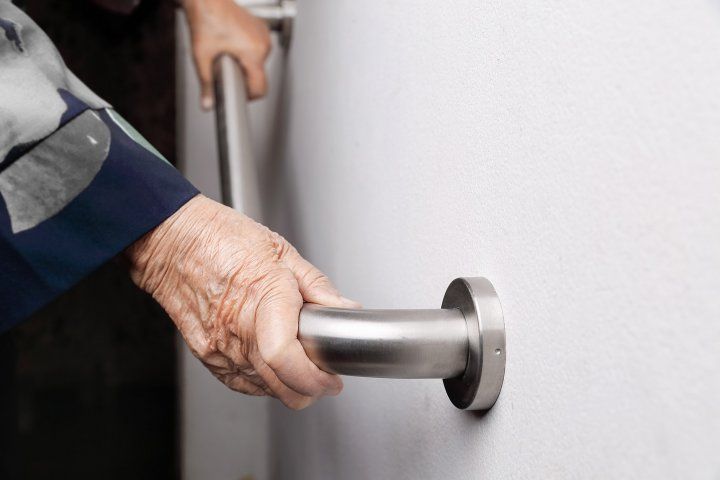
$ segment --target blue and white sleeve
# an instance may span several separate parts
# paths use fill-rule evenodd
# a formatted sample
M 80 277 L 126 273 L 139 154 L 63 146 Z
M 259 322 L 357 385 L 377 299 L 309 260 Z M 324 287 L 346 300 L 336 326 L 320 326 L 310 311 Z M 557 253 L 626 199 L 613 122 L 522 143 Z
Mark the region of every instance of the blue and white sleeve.
M 0 331 L 8 329 L 66 290 L 170 216 L 197 193 L 196 189 L 146 141 L 108 104 L 97 96 L 67 69 L 53 44 L 32 20 L 7 0 L 0 0 Z

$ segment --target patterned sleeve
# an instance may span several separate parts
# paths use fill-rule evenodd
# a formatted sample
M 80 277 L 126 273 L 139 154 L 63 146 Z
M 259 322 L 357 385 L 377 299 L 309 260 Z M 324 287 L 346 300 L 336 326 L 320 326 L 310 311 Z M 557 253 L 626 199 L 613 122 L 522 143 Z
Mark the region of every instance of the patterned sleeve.
M 8 329 L 73 285 L 171 215 L 198 192 L 109 105 L 92 92 L 67 69 L 52 43 L 33 21 L 7 0 L 0 0 L 0 331 Z

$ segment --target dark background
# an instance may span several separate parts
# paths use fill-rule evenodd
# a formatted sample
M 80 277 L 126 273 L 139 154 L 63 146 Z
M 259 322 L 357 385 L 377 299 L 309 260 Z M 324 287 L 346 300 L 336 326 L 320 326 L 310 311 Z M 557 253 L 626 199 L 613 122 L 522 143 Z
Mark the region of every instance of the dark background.
M 133 286 L 121 261 L 110 262 L 62 297 L 8 333 L 0 336 L 0 479 L 71 478 L 178 478 L 175 335 L 173 325 L 153 300 Z M 174 159 L 174 7 L 171 1 L 146 0 L 129 16 L 113 15 L 83 0 L 24 0 L 24 8 L 56 44 L 69 68 L 94 91 L 109 102 L 169 159 Z

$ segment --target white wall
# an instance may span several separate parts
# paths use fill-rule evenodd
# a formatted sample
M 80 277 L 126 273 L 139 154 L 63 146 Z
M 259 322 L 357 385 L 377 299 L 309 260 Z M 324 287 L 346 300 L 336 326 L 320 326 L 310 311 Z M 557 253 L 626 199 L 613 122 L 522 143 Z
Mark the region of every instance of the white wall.
M 283 96 L 285 126 L 278 131 L 278 177 L 266 186 L 275 225 L 350 295 L 370 307 L 438 307 L 447 282 L 458 275 L 485 275 L 493 281 L 502 299 L 508 331 L 508 363 L 505 388 L 496 407 L 485 416 L 454 410 L 438 381 L 346 379 L 346 392 L 298 414 L 271 406 L 271 476 L 284 479 L 634 478 L 720 478 L 720 126 L 720 3 L 715 0 L 564 2 L 393 0 L 301 0 Z

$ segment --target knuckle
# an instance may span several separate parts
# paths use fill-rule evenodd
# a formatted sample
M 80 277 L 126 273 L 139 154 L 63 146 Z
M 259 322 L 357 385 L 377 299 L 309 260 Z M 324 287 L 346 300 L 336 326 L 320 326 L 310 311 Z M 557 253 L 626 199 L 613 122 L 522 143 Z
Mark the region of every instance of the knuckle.
M 271 37 L 269 31 L 265 31 L 263 35 L 257 36 L 252 43 L 252 50 L 258 57 L 262 59 L 266 58 L 269 54 L 272 48 L 272 44 Z
M 198 358 L 204 361 L 211 359 L 213 355 L 216 351 L 215 345 L 207 339 L 201 339 L 193 342 L 189 345 L 193 354 Z
M 261 346 L 259 347 L 260 351 L 260 355 L 262 359 L 272 370 L 276 370 L 282 368 L 286 362 L 287 357 L 286 355 L 287 347 L 279 342 L 271 345 Z
M 214 372 L 221 373 L 229 373 L 234 370 L 234 366 L 232 361 L 224 355 L 216 353 L 211 353 L 202 358 L 202 362 L 206 367 Z
M 230 386 L 230 388 L 236 391 L 247 395 L 258 396 L 265 396 L 266 394 L 264 390 L 259 386 L 253 384 L 249 382 L 242 382 L 236 379 Z
M 211 77 L 212 63 L 216 54 L 214 50 L 203 45 L 196 45 L 193 52 L 199 75 L 204 79 Z
M 273 232 L 271 239 L 273 249 L 277 252 L 277 259 L 281 261 L 286 260 L 293 262 L 299 259 L 300 256 L 296 249 L 280 235 Z
M 264 60 L 269 55 L 271 50 L 271 46 L 269 42 L 259 41 L 254 44 L 252 48 L 252 56 L 260 60 Z
M 260 46 L 260 52 L 264 58 L 268 56 L 272 49 L 272 44 L 271 39 L 269 34 L 265 36 L 264 36 Z
M 222 378 L 218 377 L 227 387 L 234 391 L 248 395 L 259 396 L 265 396 L 265 391 L 260 386 L 256 385 L 237 375 L 227 375 Z

